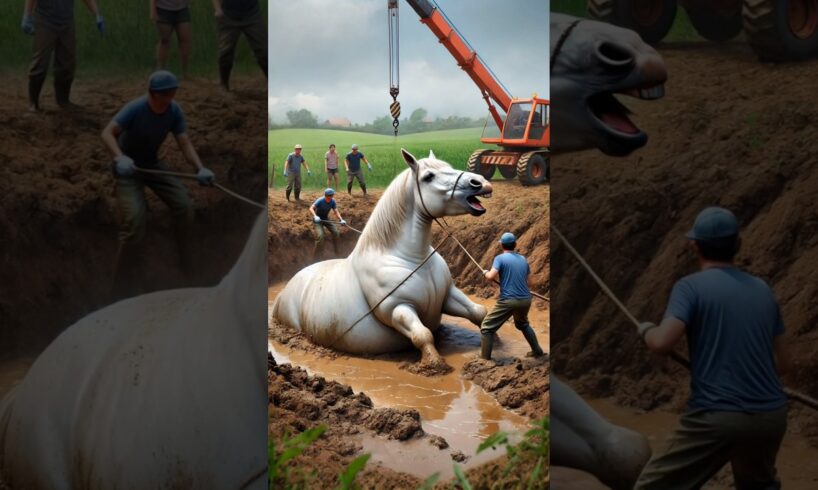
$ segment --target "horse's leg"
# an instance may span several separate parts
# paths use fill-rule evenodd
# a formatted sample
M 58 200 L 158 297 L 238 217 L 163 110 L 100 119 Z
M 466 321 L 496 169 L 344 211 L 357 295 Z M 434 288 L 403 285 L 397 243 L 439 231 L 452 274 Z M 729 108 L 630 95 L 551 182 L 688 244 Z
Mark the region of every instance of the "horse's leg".
M 452 284 L 449 288 L 446 298 L 443 305 L 443 313 L 453 316 L 464 318 L 469 320 L 479 327 L 487 313 L 486 307 L 471 301 L 468 296 Z
M 438 353 L 434 345 L 434 338 L 432 332 L 422 323 L 413 307 L 406 304 L 401 304 L 393 309 L 392 316 L 392 324 L 399 332 L 411 340 L 414 346 L 420 350 L 422 355 L 421 362 L 425 364 L 446 364 L 442 357 Z
M 590 472 L 606 485 L 614 489 L 631 489 L 651 454 L 651 450 L 646 438 L 640 433 L 612 424 L 603 418 L 595 411 L 575 392 L 555 375 L 551 375 L 550 380 L 552 429 L 551 446 L 551 463 L 556 466 L 566 466 Z

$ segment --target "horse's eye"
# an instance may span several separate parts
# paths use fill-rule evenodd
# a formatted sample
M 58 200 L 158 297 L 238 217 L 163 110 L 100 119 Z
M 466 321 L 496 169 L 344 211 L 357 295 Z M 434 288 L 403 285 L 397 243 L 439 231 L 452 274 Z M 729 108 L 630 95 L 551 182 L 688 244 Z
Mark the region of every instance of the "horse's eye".
M 421 179 L 425 182 L 429 182 L 433 180 L 435 175 L 434 173 L 430 172 L 429 172 Z

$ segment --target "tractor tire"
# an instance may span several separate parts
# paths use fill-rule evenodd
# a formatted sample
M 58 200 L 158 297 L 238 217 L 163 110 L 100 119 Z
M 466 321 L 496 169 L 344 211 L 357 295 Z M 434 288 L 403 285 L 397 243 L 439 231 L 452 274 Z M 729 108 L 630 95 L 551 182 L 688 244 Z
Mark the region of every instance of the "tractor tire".
M 523 154 L 519 160 L 517 166 L 517 176 L 522 185 L 527 186 L 537 185 L 541 184 L 550 178 L 550 170 L 548 160 L 541 153 L 535 152 L 529 152 Z
M 497 168 L 502 176 L 507 180 L 515 179 L 517 176 L 517 170 L 516 166 L 510 165 L 498 165 Z
M 590 18 L 610 23 L 636 31 L 646 43 L 653 45 L 659 43 L 667 34 L 673 25 L 677 8 L 677 0 L 587 0 L 587 8 Z
M 715 0 L 707 2 L 701 1 L 695 1 L 683 2 L 682 4 L 694 28 L 701 36 L 710 41 L 717 42 L 726 42 L 736 37 L 741 31 L 743 27 L 742 0 Z
M 787 61 L 800 60 L 818 54 L 818 0 L 743 0 L 744 28 L 750 44 L 761 61 Z
M 482 149 L 480 150 L 475 150 L 469 158 L 466 167 L 467 171 L 481 175 L 487 180 L 491 180 L 495 172 L 496 165 L 485 165 L 480 163 L 480 157 L 486 153 L 490 152 L 493 150 Z

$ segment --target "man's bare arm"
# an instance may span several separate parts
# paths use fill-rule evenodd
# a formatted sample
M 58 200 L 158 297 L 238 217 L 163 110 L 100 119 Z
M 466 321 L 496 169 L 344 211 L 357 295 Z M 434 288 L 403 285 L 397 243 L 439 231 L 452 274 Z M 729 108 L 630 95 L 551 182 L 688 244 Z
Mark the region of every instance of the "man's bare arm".
M 203 166 L 197 153 L 187 133 L 182 133 L 175 136 L 178 145 L 185 157 L 187 161 L 195 166 L 197 170 L 201 170 Z
M 124 155 L 118 143 L 117 139 L 122 130 L 120 126 L 113 120 L 102 130 L 101 137 L 105 145 L 115 158 Z
M 659 325 L 648 329 L 644 333 L 644 339 L 647 346 L 651 351 L 663 354 L 671 351 L 683 336 L 686 328 L 685 324 L 680 320 L 674 317 L 667 317 Z

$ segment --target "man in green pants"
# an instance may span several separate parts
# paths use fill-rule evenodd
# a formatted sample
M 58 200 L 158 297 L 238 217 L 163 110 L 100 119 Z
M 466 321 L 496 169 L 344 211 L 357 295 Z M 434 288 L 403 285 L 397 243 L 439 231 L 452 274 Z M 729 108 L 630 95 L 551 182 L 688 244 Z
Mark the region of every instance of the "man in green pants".
M 230 90 L 229 81 L 234 61 L 236 48 L 241 34 L 244 34 L 256 58 L 258 64 L 266 78 L 268 73 L 267 36 L 267 30 L 258 0 L 212 0 L 219 34 L 219 51 L 218 60 L 221 85 L 226 91 Z
M 312 174 L 302 153 L 302 145 L 296 144 L 293 152 L 288 155 L 284 162 L 284 170 L 283 175 L 288 178 L 288 183 L 285 192 L 287 201 L 290 201 L 290 195 L 293 190 L 295 199 L 300 202 L 300 195 L 302 183 L 301 176 L 301 169 L 302 165 L 307 171 L 307 175 Z
M 538 357 L 544 355 L 535 333 L 528 321 L 528 313 L 530 309 L 532 296 L 528 287 L 528 278 L 530 274 L 530 270 L 527 260 L 521 255 L 515 252 L 516 244 L 516 238 L 512 233 L 506 232 L 501 236 L 500 243 L 504 252 L 494 258 L 491 270 L 484 272 L 484 276 L 490 282 L 494 282 L 499 276 L 500 282 L 500 298 L 484 319 L 481 326 L 481 357 L 490 361 L 495 333 L 507 319 L 513 316 L 516 329 L 521 331 L 532 349 L 528 356 Z
M 40 111 L 39 97 L 48 72 L 49 65 L 54 54 L 54 91 L 57 104 L 61 108 L 71 108 L 70 93 L 76 66 L 76 35 L 74 17 L 74 0 L 25 0 L 21 27 L 24 33 L 33 36 L 33 57 L 29 70 L 29 83 L 28 87 L 29 103 L 29 111 L 36 112 Z M 100 33 L 104 33 L 105 25 L 95 0 L 84 0 L 85 5 L 96 18 L 96 26 Z
M 784 339 L 784 327 L 778 304 L 771 289 L 764 281 L 741 270 L 733 264 L 740 244 L 737 218 L 724 208 L 712 207 L 702 211 L 686 236 L 697 253 L 700 271 L 682 278 L 673 287 L 663 320 L 659 325 L 644 321 L 637 329 L 650 350 L 667 354 L 686 333 L 690 355 L 691 373 L 691 395 L 679 426 L 669 438 L 666 449 L 654 456 L 643 471 L 635 488 L 665 490 L 700 488 L 727 463 L 731 463 L 736 489 L 781 489 L 775 466 L 777 453 L 786 429 L 788 402 L 778 375 L 787 371 L 789 361 Z
M 115 179 L 117 202 L 122 221 L 119 237 L 120 246 L 118 252 L 114 276 L 114 294 L 131 293 L 126 288 L 133 286 L 133 280 L 129 276 L 137 270 L 135 264 L 138 255 L 135 248 L 144 237 L 147 205 L 144 190 L 145 186 L 150 187 L 163 202 L 171 208 L 182 267 L 186 274 L 190 272 L 187 237 L 193 214 L 191 201 L 183 184 L 176 177 L 149 173 L 151 171 L 169 171 L 167 165 L 159 160 L 158 151 L 169 133 L 173 134 L 180 149 L 188 162 L 196 167 L 198 184 L 205 186 L 213 184 L 215 178 L 213 172 L 203 166 L 188 136 L 185 117 L 179 105 L 173 101 L 178 87 L 178 81 L 174 75 L 166 71 L 158 71 L 151 75 L 149 82 L 149 93 L 127 104 L 111 121 L 103 131 L 101 136 L 106 146 L 114 156 L 113 171 Z
M 333 197 L 335 193 L 331 187 L 324 190 L 324 197 L 316 200 L 310 208 L 315 225 L 316 233 L 316 239 L 313 254 L 313 259 L 315 258 L 325 238 L 325 227 L 332 235 L 332 239 L 334 251 L 336 256 L 338 255 L 338 240 L 340 235 L 335 224 L 329 221 L 329 212 L 333 211 L 338 220 L 341 225 L 346 225 L 346 221 L 342 217 L 337 208 L 337 203 Z

